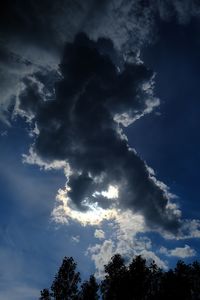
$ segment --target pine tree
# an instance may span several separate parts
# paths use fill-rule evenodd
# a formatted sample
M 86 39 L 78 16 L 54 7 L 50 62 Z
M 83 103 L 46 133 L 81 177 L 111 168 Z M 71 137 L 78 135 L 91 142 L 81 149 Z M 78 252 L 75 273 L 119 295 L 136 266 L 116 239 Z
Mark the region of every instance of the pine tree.
M 50 293 L 48 289 L 44 289 L 40 292 L 41 294 L 41 298 L 40 296 L 39 300 L 51 300 L 51 298 Z
M 111 300 L 109 299 L 118 300 L 124 299 L 128 300 L 129 298 L 127 294 L 126 293 L 128 292 L 127 287 L 127 269 L 124 263 L 124 261 L 121 255 L 117 254 L 112 257 L 110 262 L 105 266 L 105 271 L 106 275 L 104 280 L 102 282 L 101 287 L 102 295 L 104 300 Z
M 65 257 L 59 270 L 51 287 L 52 294 L 53 299 L 58 300 L 73 300 L 77 299 L 78 295 L 78 284 L 80 281 L 80 276 L 79 272 L 76 272 L 76 264 L 71 256 L 70 258 L 66 257 Z
M 146 295 L 148 295 L 150 291 L 151 285 L 150 278 L 150 274 L 151 274 L 150 270 L 146 264 L 146 260 L 139 255 L 134 258 L 129 266 L 129 285 L 128 289 L 130 290 L 131 295 L 131 299 L 138 300 L 142 300 L 146 299 Z
M 81 287 L 80 298 L 80 300 L 98 300 L 99 298 L 98 294 L 99 286 L 96 281 L 95 277 L 92 275 L 91 275 L 89 280 L 84 282 Z

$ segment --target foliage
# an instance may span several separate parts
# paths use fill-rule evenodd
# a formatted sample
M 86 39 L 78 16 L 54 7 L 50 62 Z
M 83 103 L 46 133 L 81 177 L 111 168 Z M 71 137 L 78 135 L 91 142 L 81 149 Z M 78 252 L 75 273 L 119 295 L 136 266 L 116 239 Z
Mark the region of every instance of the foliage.
M 182 261 L 178 261 L 175 268 L 164 272 L 153 261 L 151 264 L 147 264 L 146 260 L 141 256 L 134 257 L 130 264 L 126 265 L 121 255 L 117 254 L 111 258 L 110 262 L 105 267 L 105 278 L 98 284 L 93 274 L 91 275 L 88 281 L 84 281 L 80 286 L 80 274 L 76 270 L 76 264 L 71 256 L 70 258 L 65 257 L 59 270 L 51 287 L 51 292 L 47 289 L 42 290 L 40 300 L 96 300 L 100 299 L 107 300 L 189 300 L 200 300 L 200 263 L 196 261 L 191 264 L 186 264 Z
M 62 264 L 57 274 L 56 275 L 51 287 L 51 292 L 48 291 L 50 290 L 45 289 L 41 291 L 41 295 L 40 299 L 49 300 L 53 299 L 58 300 L 74 300 L 78 299 L 78 284 L 80 281 L 80 276 L 79 272 L 76 272 L 76 264 L 73 259 L 72 257 L 64 257 Z
M 99 286 L 96 281 L 95 277 L 92 275 L 91 274 L 89 281 L 86 281 L 82 284 L 81 289 L 79 296 L 79 299 L 82 300 L 97 300 L 99 299 L 98 292 Z

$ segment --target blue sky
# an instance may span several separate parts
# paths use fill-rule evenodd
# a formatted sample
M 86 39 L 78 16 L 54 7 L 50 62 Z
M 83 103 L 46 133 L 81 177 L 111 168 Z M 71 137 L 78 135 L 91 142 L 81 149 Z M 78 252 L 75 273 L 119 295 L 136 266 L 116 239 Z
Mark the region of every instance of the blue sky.
M 64 256 L 73 256 L 84 279 L 94 272 L 99 279 L 103 277 L 103 265 L 116 253 L 120 253 L 129 261 L 135 254 L 141 254 L 149 260 L 154 259 L 159 266 L 165 269 L 173 267 L 178 259 L 190 262 L 199 258 L 200 241 L 199 202 L 199 110 L 200 106 L 199 75 L 200 60 L 199 23 L 200 11 L 191 0 L 193 6 L 187 5 L 189 1 L 169 1 L 169 7 L 153 2 L 152 6 L 141 4 L 139 0 L 115 5 L 115 9 L 110 5 L 87 2 L 80 10 L 72 5 L 70 11 L 65 0 L 61 11 L 59 4 L 52 3 L 45 18 L 54 22 L 45 22 L 41 16 L 42 6 L 38 5 L 33 14 L 22 1 L 17 5 L 21 16 L 27 14 L 30 21 L 26 25 L 26 18 L 19 17 L 15 5 L 10 3 L 4 8 L 6 17 L 1 19 L 0 68 L 1 85 L 0 110 L 0 179 L 1 194 L 0 199 L 0 298 L 7 300 L 37 299 L 42 288 L 49 287 Z M 88 87 L 83 76 L 89 76 L 82 66 L 90 65 L 89 59 L 81 65 L 83 46 L 89 51 L 97 58 L 91 64 L 97 83 Z M 103 107 L 99 103 L 99 94 L 105 92 L 95 84 L 105 85 L 111 96 Z M 74 115 L 67 114 L 73 107 L 61 100 L 78 98 L 80 105 Z M 147 88 L 141 89 L 139 76 L 143 77 Z M 62 83 L 53 91 L 55 80 Z M 122 121 L 124 112 L 129 126 Z M 146 68 L 151 69 L 155 76 L 151 77 Z M 101 68 L 97 63 L 98 58 L 105 67 Z M 87 36 L 77 36 L 83 30 Z M 121 89 L 115 90 L 116 82 L 120 85 Z M 7 25 L 7 20 L 13 16 L 12 22 Z M 129 74 L 125 82 L 123 74 Z M 137 94 L 131 88 L 136 85 Z M 52 14 L 51 8 L 57 12 Z M 70 30 L 66 31 L 66 23 Z
M 15 297 L 18 299 L 24 294 L 24 299 L 32 299 L 39 295 L 39 290 L 50 284 L 64 256 L 67 255 L 73 256 L 78 261 L 84 276 L 86 277 L 95 270 L 92 266 L 85 270 L 84 264 L 88 263 L 88 259 L 84 255 L 84 250 L 87 245 L 84 241 L 85 238 L 88 242 L 93 234 L 89 228 L 82 229 L 77 223 L 69 227 L 57 225 L 51 221 L 51 212 L 53 209 L 55 196 L 59 187 L 64 183 L 63 176 L 57 172 L 41 172 L 38 167 L 23 164 L 21 158 L 21 154 L 27 147 L 28 140 L 24 128 L 16 122 L 10 130 L 7 136 L 1 137 L 1 234 L 1 297 L 8 299 Z M 81 249 L 77 248 L 77 242 L 73 241 L 72 237 L 76 237 L 81 234 L 83 239 L 81 243 Z M 8 289 L 8 285 L 13 287 Z
M 174 23 L 160 24 L 160 37 L 158 42 L 144 50 L 143 59 L 157 73 L 156 80 L 155 92 L 161 100 L 161 105 L 159 108 L 160 115 L 154 114 L 145 117 L 129 128 L 127 134 L 131 136 L 129 140 L 133 141 L 133 145 L 151 167 L 155 168 L 159 178 L 169 185 L 173 192 L 179 196 L 184 214 L 190 213 L 192 218 L 198 217 L 199 206 L 198 195 L 198 178 L 199 144 L 198 134 L 199 122 L 199 99 L 200 95 L 198 75 L 200 66 L 199 43 L 195 29 L 199 27 L 199 22 L 193 22 L 187 25 L 183 26 Z M 146 136 L 146 128 L 149 128 L 149 134 Z

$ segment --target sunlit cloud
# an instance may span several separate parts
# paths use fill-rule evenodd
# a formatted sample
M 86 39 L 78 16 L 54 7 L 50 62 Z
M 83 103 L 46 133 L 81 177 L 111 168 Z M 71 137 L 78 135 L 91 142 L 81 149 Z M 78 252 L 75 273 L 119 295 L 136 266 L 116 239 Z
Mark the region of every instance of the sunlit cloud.
M 94 233 L 94 237 L 98 239 L 100 239 L 100 240 L 105 238 L 105 232 L 104 231 L 100 229 L 96 229 Z
M 118 188 L 117 186 L 109 185 L 108 189 L 107 191 L 103 191 L 99 192 L 97 191 L 92 195 L 95 197 L 101 195 L 104 197 L 106 197 L 108 199 L 114 199 L 118 198 L 119 192 L 118 193 Z
M 196 255 L 197 254 L 195 250 L 188 245 L 187 244 L 183 247 L 177 247 L 173 249 L 168 249 L 165 247 L 161 247 L 160 249 L 160 253 L 170 257 L 176 257 L 183 258 L 192 257 Z
M 118 214 L 118 210 L 116 208 L 106 209 L 101 208 L 96 202 L 92 203 L 85 201 L 84 204 L 87 209 L 86 211 L 80 211 L 74 208 L 72 203 L 70 199 L 66 193 L 70 190 L 67 186 L 65 190 L 60 189 L 56 198 L 56 205 L 52 213 L 52 217 L 55 222 L 60 223 L 68 224 L 70 220 L 79 222 L 80 224 L 84 226 L 89 225 L 100 225 L 103 221 L 115 219 Z

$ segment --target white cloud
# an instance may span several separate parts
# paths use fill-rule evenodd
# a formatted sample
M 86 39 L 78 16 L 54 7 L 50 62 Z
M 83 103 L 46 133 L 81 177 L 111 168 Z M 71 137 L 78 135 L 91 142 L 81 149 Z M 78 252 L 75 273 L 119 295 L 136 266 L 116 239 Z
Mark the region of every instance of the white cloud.
M 166 270 L 168 268 L 168 264 L 167 262 L 160 259 L 154 252 L 150 250 L 148 252 L 145 248 L 144 250 L 142 250 L 140 254 L 147 259 L 147 263 L 149 260 L 150 262 L 154 261 L 157 265 L 160 268 L 164 270 Z
M 163 254 L 170 257 L 172 256 L 177 257 L 184 258 L 188 257 L 192 257 L 196 255 L 196 251 L 188 245 L 183 246 L 185 247 L 177 247 L 173 249 L 170 250 L 164 247 L 161 247 L 159 252 L 162 254 Z
M 118 214 L 111 224 L 113 230 L 111 235 L 109 239 L 105 240 L 102 244 L 97 244 L 90 246 L 87 250 L 87 254 L 91 256 L 96 268 L 96 273 L 95 275 L 99 278 L 103 278 L 105 274 L 104 271 L 104 265 L 108 263 L 113 255 L 120 254 L 126 258 L 127 263 L 129 263 L 135 255 L 141 255 L 148 260 L 154 260 L 160 268 L 167 269 L 167 263 L 161 260 L 152 250 L 152 244 L 150 239 L 144 236 L 138 237 L 137 233 L 143 233 L 147 231 L 144 221 L 143 217 L 140 215 L 128 211 Z
M 104 265 L 108 263 L 111 258 L 114 254 L 118 253 L 125 257 L 128 262 L 136 255 L 142 255 L 148 260 L 154 260 L 159 267 L 163 269 L 167 269 L 167 262 L 162 260 L 158 255 L 153 252 L 151 240 L 144 236 L 138 237 L 138 233 L 146 233 L 151 230 L 146 226 L 144 218 L 141 214 L 136 214 L 129 210 L 125 211 L 120 210 L 115 207 L 115 201 L 112 208 L 108 209 L 102 209 L 96 203 L 86 212 L 82 212 L 77 210 L 71 205 L 70 200 L 67 195 L 68 186 L 63 190 L 60 189 L 57 198 L 57 203 L 52 214 L 53 219 L 57 222 L 68 224 L 70 220 L 76 221 L 84 226 L 89 225 L 102 225 L 104 221 L 110 221 L 112 232 L 110 237 L 101 244 L 90 245 L 86 253 L 90 255 L 95 264 L 96 270 L 96 276 L 100 278 L 104 277 Z M 185 232 L 178 235 L 164 235 L 165 238 L 178 239 L 186 238 L 186 231 L 190 233 L 190 237 L 199 235 L 199 229 L 200 223 L 196 220 L 188 221 L 183 222 L 182 228 Z M 172 256 L 187 257 L 195 255 L 195 251 L 187 245 L 183 247 L 177 248 L 170 250 L 163 248 L 162 247 L 160 253 L 164 254 L 167 256 Z M 104 239 L 105 235 L 104 231 L 100 229 L 95 229 L 95 238 Z M 153 170 L 149 170 L 150 174 L 154 175 Z M 166 194 L 168 191 L 165 185 L 162 189 L 166 189 Z M 178 209 L 175 205 L 174 210 Z
M 105 240 L 102 245 L 98 244 L 97 244 L 87 249 L 87 253 L 91 255 L 91 259 L 94 261 L 96 269 L 97 270 L 95 274 L 97 278 L 102 278 L 104 274 L 104 265 L 106 265 L 109 261 L 111 257 L 115 254 L 114 249 L 114 244 L 112 240 Z
M 173 234 L 168 232 L 164 232 L 164 230 L 162 233 L 165 239 L 169 239 L 182 240 L 196 238 L 200 238 L 200 220 L 196 219 L 191 219 L 193 220 L 188 219 L 184 219 L 182 220 L 181 221 L 181 225 L 177 234 Z
M 120 254 L 126 258 L 127 263 L 130 263 L 134 256 L 138 255 L 142 255 L 149 262 L 154 260 L 158 266 L 163 269 L 167 269 L 167 262 L 163 261 L 152 251 L 151 246 L 152 248 L 150 239 L 146 238 L 147 237 L 141 238 L 134 237 L 132 240 L 128 240 L 110 239 L 106 240 L 101 244 L 96 244 L 93 246 L 88 247 L 86 254 L 91 256 L 91 258 L 95 264 L 96 272 L 95 274 L 97 278 L 103 278 L 105 274 L 104 270 L 104 266 L 109 262 L 112 256 L 116 254 Z
M 138 110 L 123 113 L 121 114 L 115 114 L 114 119 L 118 124 L 122 124 L 125 128 L 129 126 L 147 114 L 148 114 L 152 113 L 155 109 L 155 108 L 159 107 L 160 103 L 160 102 L 159 98 L 155 97 L 154 93 L 155 77 L 155 73 L 150 80 L 143 83 L 140 87 L 140 97 L 146 99 L 144 102 L 145 106 L 143 110 L 144 111 L 136 111 Z
M 96 196 L 102 195 L 104 197 L 108 199 L 117 199 L 118 197 L 118 188 L 117 186 L 109 185 L 108 190 L 102 191 L 100 192 L 96 191 L 93 195 L 93 197 L 98 197 Z
M 67 196 L 67 186 L 65 190 L 59 190 L 57 197 L 57 204 L 52 214 L 53 219 L 57 222 L 68 224 L 71 219 L 78 222 L 84 226 L 89 225 L 96 225 L 100 226 L 103 222 L 107 220 L 111 222 L 112 232 L 110 238 L 104 241 L 100 244 L 91 245 L 87 250 L 87 254 L 90 255 L 95 264 L 96 270 L 96 276 L 100 278 L 104 277 L 104 265 L 108 263 L 111 258 L 114 254 L 118 253 L 127 258 L 129 262 L 136 255 L 142 254 L 147 259 L 156 261 L 159 267 L 166 269 L 168 265 L 158 257 L 152 250 L 151 240 L 145 236 L 141 237 L 136 236 L 139 233 L 144 233 L 148 231 L 148 229 L 145 224 L 145 221 L 142 215 L 136 214 L 129 210 L 125 211 L 118 210 L 114 207 L 111 209 L 105 210 L 97 206 L 91 207 L 90 211 L 84 212 L 79 211 L 71 207 L 70 200 Z M 102 229 L 96 229 L 94 235 L 97 239 L 105 239 L 105 234 Z
M 107 191 L 102 191 L 101 194 L 105 197 L 109 199 L 113 199 L 118 198 L 118 188 L 114 186 L 110 185 Z
M 28 49 L 20 48 L 16 48 L 15 45 L 9 45 L 8 48 L 10 47 L 12 50 L 6 48 L 2 50 L 6 52 L 7 56 L 6 64 L 1 62 L 0 67 L 0 87 L 1 91 L 0 102 L 0 120 L 10 126 L 11 124 L 9 120 L 10 118 L 10 114 L 9 109 L 11 105 L 17 104 L 19 94 L 20 94 L 25 87 L 23 80 L 26 76 L 26 79 L 28 76 L 33 78 L 33 74 L 38 71 L 44 70 L 49 71 L 53 69 L 57 70 L 58 61 L 54 62 L 54 59 L 50 60 L 42 59 L 43 54 L 42 49 L 36 58 L 34 54 L 34 49 L 28 52 L 32 53 L 27 57 Z M 15 111 L 15 115 L 20 112 Z M 46 52 L 46 58 L 48 55 Z
M 80 236 L 78 235 L 76 236 L 72 236 L 71 240 L 72 238 L 72 242 L 77 243 L 81 242 L 80 241 Z
M 65 174 L 65 175 L 69 175 L 71 171 L 70 170 L 69 164 L 65 161 L 59 160 L 55 160 L 50 162 L 46 162 L 33 151 L 32 147 L 30 147 L 29 152 L 29 154 L 22 154 L 22 159 L 23 163 L 26 163 L 32 165 L 38 165 L 41 169 L 48 170 L 56 170 L 63 169 Z
M 200 220 L 194 219 L 192 220 L 185 220 L 183 221 L 182 230 L 180 237 L 180 239 L 187 238 L 200 238 Z
M 72 220 L 78 222 L 82 225 L 84 226 L 89 225 L 100 225 L 103 221 L 108 220 L 110 220 L 115 219 L 118 213 L 116 209 L 115 208 L 105 209 L 99 207 L 97 203 L 92 203 L 92 204 L 85 202 L 84 205 L 89 209 L 85 212 L 81 211 L 74 208 L 72 203 L 70 199 L 67 194 L 70 188 L 66 185 L 65 189 L 59 189 L 56 199 L 56 204 L 54 209 L 52 213 L 52 219 L 57 223 L 67 224 Z
M 179 198 L 175 195 L 176 194 L 171 193 L 169 187 L 164 183 L 156 178 L 156 174 L 153 168 L 148 166 L 146 163 L 146 167 L 149 173 L 149 178 L 163 191 L 165 195 L 168 200 L 175 199 Z M 168 207 L 170 210 L 170 207 L 179 218 L 181 215 L 181 211 L 179 210 L 177 205 L 173 203 L 169 202 L 168 203 Z
M 104 231 L 100 229 L 96 229 L 94 233 L 94 237 L 98 239 L 104 239 L 105 237 L 105 232 Z

